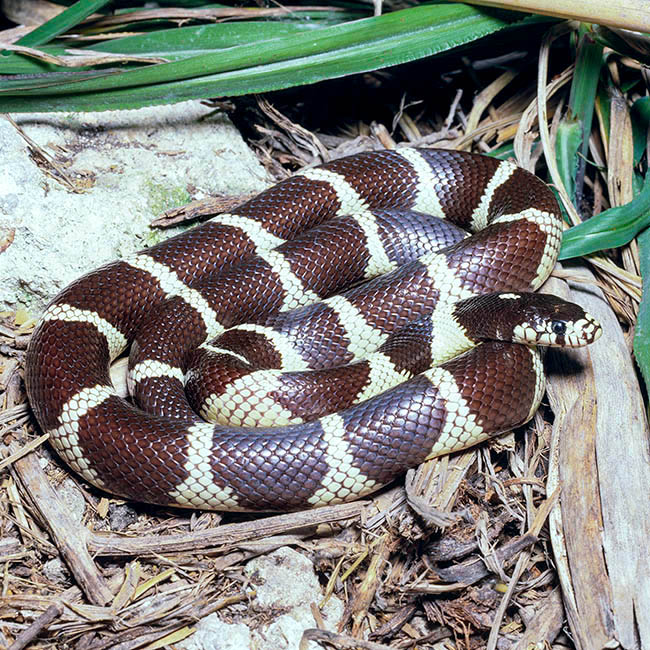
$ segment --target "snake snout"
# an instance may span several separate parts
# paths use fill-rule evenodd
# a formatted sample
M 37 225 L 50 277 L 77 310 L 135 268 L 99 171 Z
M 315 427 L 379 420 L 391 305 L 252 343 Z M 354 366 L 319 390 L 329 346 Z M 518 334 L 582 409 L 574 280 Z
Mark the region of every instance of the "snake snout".
M 591 344 L 597 340 L 602 334 L 602 325 L 592 316 L 587 312 L 585 312 L 581 319 L 571 322 L 571 328 L 567 331 L 562 344 L 566 347 L 579 347 Z

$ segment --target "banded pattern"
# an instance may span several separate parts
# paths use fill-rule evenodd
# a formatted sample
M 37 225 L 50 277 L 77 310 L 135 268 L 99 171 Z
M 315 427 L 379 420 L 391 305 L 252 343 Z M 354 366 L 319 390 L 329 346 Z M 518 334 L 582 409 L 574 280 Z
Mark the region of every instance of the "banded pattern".
M 343 287 L 401 266 L 435 250 L 447 247 L 467 236 L 465 231 L 437 217 L 408 210 L 375 209 L 372 213 L 368 212 L 334 218 L 269 251 L 261 251 L 239 265 L 210 277 L 198 286 L 211 316 L 204 318 L 203 311 L 181 295 L 170 300 L 141 325 L 130 359 L 129 387 L 137 403 L 147 411 L 164 416 L 191 417 L 183 388 L 183 376 L 187 372 L 192 353 L 210 338 L 239 322 L 249 334 L 261 329 L 257 321 L 268 319 L 270 315 L 288 311 L 288 305 L 295 307 L 315 301 Z M 282 345 L 281 337 L 268 333 L 278 344 L 273 353 L 284 350 L 285 356 L 299 363 L 292 347 Z
M 185 390 L 194 409 L 206 420 L 222 424 L 255 427 L 304 422 L 350 407 L 390 388 L 428 369 L 439 365 L 487 340 L 561 347 L 575 347 L 588 344 L 600 336 L 601 326 L 579 306 L 546 294 L 494 292 L 480 295 L 448 304 L 447 313 L 434 322 L 431 315 L 421 317 L 395 332 L 374 352 L 350 365 L 336 365 L 325 370 L 297 370 L 298 364 L 284 363 L 282 369 L 265 369 L 254 366 L 242 355 L 251 352 L 241 345 L 241 354 L 205 345 L 197 351 L 188 374 Z
M 110 492 L 136 500 L 187 507 L 234 510 L 281 510 L 339 502 L 367 494 L 428 457 L 462 448 L 529 420 L 544 392 L 539 354 L 525 345 L 488 342 L 365 401 L 305 423 L 250 429 L 202 422 L 186 402 L 181 383 L 196 348 L 218 334 L 217 350 L 233 350 L 235 361 L 246 367 L 251 354 L 234 351 L 235 339 L 257 343 L 262 357 L 291 357 L 305 367 L 325 367 L 354 359 L 388 343 L 390 335 L 418 317 L 443 320 L 453 302 L 493 291 L 535 290 L 550 272 L 558 253 L 562 225 L 553 195 L 539 180 L 510 164 L 462 152 L 406 149 L 354 155 L 301 173 L 274 186 L 233 211 L 127 259 L 111 263 L 71 283 L 52 302 L 30 341 L 26 364 L 26 384 L 33 410 L 60 455 L 87 480 Z M 385 236 L 396 224 L 382 210 L 414 211 L 434 215 L 475 233 L 464 241 L 456 233 L 442 251 L 436 252 L 413 232 L 429 231 L 425 217 L 411 213 L 407 237 L 387 248 Z M 109 362 L 130 344 L 133 397 L 153 412 L 147 414 L 116 395 L 109 378 Z M 339 296 L 327 297 L 345 284 L 390 272 L 371 281 L 371 295 L 354 288 Z M 298 326 L 306 320 L 334 326 L 333 333 L 306 337 Z M 278 423 L 284 416 L 261 402 L 259 409 Z M 317 244 L 312 228 L 327 230 L 328 244 Z M 360 344 L 351 342 L 350 327 L 366 335 Z M 307 257 L 291 246 L 298 237 Z M 335 232 L 346 221 L 345 235 Z

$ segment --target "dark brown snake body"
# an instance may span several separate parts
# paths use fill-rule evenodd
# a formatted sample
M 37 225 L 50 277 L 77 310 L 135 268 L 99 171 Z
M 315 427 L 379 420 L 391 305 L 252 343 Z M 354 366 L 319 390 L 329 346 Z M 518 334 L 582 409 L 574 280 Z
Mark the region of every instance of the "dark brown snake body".
M 558 255 L 562 222 L 554 196 L 540 180 L 515 166 L 486 157 L 452 151 L 403 149 L 360 154 L 305 171 L 280 183 L 227 214 L 126 259 L 113 262 L 78 279 L 54 298 L 31 339 L 26 362 L 26 383 L 33 410 L 60 455 L 92 484 L 123 497 L 153 503 L 226 510 L 284 510 L 351 500 L 377 489 L 427 458 L 469 446 L 531 419 L 543 394 L 544 380 L 539 354 L 527 345 L 489 341 L 436 367 L 454 345 L 461 350 L 471 335 L 465 319 L 476 296 L 494 293 L 492 312 L 519 299 L 513 292 L 536 290 L 548 276 Z M 188 405 L 182 389 L 195 380 L 188 362 L 205 357 L 224 361 L 226 379 L 207 397 L 216 409 L 217 424 L 202 422 Z M 599 326 L 578 308 L 570 313 L 576 335 L 563 329 L 536 336 L 541 343 L 585 344 L 600 334 Z M 130 362 L 134 398 L 153 412 L 148 413 L 115 394 L 109 375 L 110 362 L 134 341 Z M 316 381 L 324 398 L 298 403 L 293 379 L 275 379 L 283 369 L 334 373 Z M 496 328 L 524 335 L 535 328 L 528 316 L 518 323 L 499 321 Z M 418 213 L 433 214 L 474 233 L 468 239 Z M 347 282 L 356 282 L 390 272 L 362 286 L 332 297 Z M 409 246 L 389 236 L 400 220 Z M 262 370 L 272 370 L 264 391 L 253 381 Z M 442 230 L 442 245 L 427 233 Z M 226 411 L 232 424 L 218 423 Z M 405 353 L 417 349 L 417 363 Z M 434 327 L 450 334 L 450 344 Z M 553 307 L 559 319 L 565 307 Z M 348 372 L 337 366 L 351 362 Z

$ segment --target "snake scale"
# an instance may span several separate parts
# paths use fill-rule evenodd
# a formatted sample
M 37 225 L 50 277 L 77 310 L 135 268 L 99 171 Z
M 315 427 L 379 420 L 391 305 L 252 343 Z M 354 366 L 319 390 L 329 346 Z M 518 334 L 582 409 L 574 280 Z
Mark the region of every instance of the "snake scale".
M 26 358 L 26 387 L 35 416 L 60 456 L 89 482 L 108 492 L 136 501 L 203 509 L 280 511 L 350 501 L 372 492 L 428 458 L 462 449 L 530 420 L 545 392 L 541 354 L 529 344 L 582 345 L 597 339 L 601 327 L 578 306 L 529 293 L 539 288 L 556 264 L 563 224 L 555 197 L 543 182 L 509 162 L 455 151 L 405 148 L 356 154 L 299 172 L 232 210 L 128 258 L 110 263 L 74 281 L 50 302 L 31 339 Z M 119 396 L 110 382 L 110 363 L 130 347 L 130 399 Z M 199 389 L 197 377 L 205 368 L 217 373 L 209 389 Z M 196 392 L 191 408 L 184 389 Z M 215 421 L 205 422 L 197 411 Z

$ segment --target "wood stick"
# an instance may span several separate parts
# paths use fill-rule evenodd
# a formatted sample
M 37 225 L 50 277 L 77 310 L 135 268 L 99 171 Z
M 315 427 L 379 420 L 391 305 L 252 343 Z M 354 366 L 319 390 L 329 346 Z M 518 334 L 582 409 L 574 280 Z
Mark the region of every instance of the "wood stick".
M 215 528 L 187 533 L 161 536 L 156 535 L 132 537 L 116 534 L 97 532 L 88 534 L 88 547 L 94 556 L 136 556 L 141 557 L 151 554 L 166 554 L 178 552 L 197 552 L 217 546 L 236 547 L 242 543 L 314 527 L 324 524 L 335 524 L 359 518 L 368 502 L 359 501 L 351 503 L 327 506 L 307 511 L 272 516 L 251 521 L 223 525 Z
M 97 605 L 104 605 L 112 600 L 113 595 L 95 564 L 86 547 L 87 529 L 72 520 L 67 511 L 49 482 L 35 454 L 32 452 L 14 462 L 11 468 L 24 488 L 24 494 L 28 495 L 34 507 L 40 514 L 65 562 L 89 601 Z M 12 443 L 9 450 L 14 453 L 19 451 L 18 445 Z

